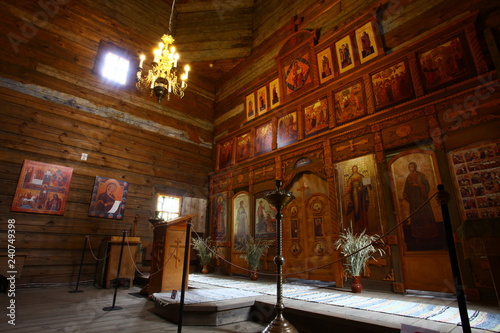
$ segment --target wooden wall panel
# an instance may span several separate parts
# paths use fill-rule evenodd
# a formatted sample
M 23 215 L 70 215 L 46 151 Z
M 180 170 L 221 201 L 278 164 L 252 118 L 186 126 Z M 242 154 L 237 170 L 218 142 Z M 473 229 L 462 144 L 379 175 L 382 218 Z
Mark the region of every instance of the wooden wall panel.
M 212 169 L 213 110 L 214 90 L 193 73 L 185 99 L 174 97 L 160 105 L 148 96 L 136 91 L 134 82 L 123 88 L 109 86 L 92 71 L 100 40 L 111 42 L 134 54 L 145 53 L 151 59 L 153 49 L 167 29 L 170 6 L 166 1 L 155 0 L 144 3 L 123 3 L 116 1 L 61 1 L 47 13 L 37 2 L 24 0 L 15 2 L 0 0 L 0 116 L 2 120 L 0 127 L 0 238 L 5 239 L 8 218 L 16 221 L 16 252 L 26 257 L 22 275 L 17 280 L 18 285 L 30 284 L 75 283 L 83 244 L 87 234 L 96 256 L 101 240 L 107 236 L 121 236 L 123 230 L 133 231 L 136 215 L 138 219 L 137 233 L 146 248 L 152 244 L 152 230 L 148 219 L 152 216 L 155 193 L 160 189 L 170 188 L 200 198 L 207 198 L 209 173 Z M 73 172 L 66 209 L 63 216 L 11 212 L 10 208 L 23 162 L 27 159 L 71 167 Z M 126 180 L 130 185 L 123 221 L 89 217 L 88 212 L 95 176 Z M 84 261 L 82 280 L 94 280 L 96 261 L 87 250 Z M 6 243 L 0 241 L 0 253 L 6 253 Z M 88 161 L 81 161 L 81 153 L 88 153 Z M 200 229 L 204 229 L 205 220 L 197 222 Z M 165 17 L 158 17 L 158 11 L 165 13 Z M 195 206 L 198 211 L 207 207 Z M 28 33 L 29 26 L 36 29 Z M 157 22 L 150 24 L 153 16 Z M 197 212 L 204 219 L 202 212 Z

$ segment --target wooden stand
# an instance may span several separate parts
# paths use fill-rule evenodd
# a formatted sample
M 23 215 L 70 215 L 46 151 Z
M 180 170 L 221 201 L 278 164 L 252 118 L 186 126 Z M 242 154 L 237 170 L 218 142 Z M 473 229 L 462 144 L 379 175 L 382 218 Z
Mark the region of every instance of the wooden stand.
M 194 215 L 188 215 L 166 222 L 159 222 L 154 224 L 154 234 L 152 256 L 151 272 L 149 282 L 148 294 L 172 290 L 180 290 L 182 286 L 182 281 L 183 261 L 186 244 L 186 239 L 190 241 L 190 237 L 186 237 L 186 233 L 187 223 L 191 221 Z M 187 274 L 185 284 L 187 285 L 188 276 Z M 188 244 L 188 251 L 190 248 L 190 244 Z
M 106 258 L 103 260 L 99 261 L 96 273 L 96 283 L 105 288 L 110 288 L 112 280 L 116 278 L 121 247 L 122 237 L 120 236 L 106 237 L 102 242 L 99 253 L 99 258 Z M 120 274 L 120 278 L 129 279 L 129 287 L 132 287 L 135 274 L 135 266 L 136 256 L 140 242 L 140 237 L 126 237 L 123 252 Z M 130 246 L 130 253 L 127 245 L 128 243 Z

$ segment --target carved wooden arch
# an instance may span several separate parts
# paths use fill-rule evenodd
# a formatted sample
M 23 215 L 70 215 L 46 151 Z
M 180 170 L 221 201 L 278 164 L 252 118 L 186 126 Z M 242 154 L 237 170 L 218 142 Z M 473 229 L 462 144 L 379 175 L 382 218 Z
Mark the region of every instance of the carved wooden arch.
M 309 154 L 295 154 L 291 156 L 287 160 L 283 161 L 281 166 L 282 170 L 283 186 L 286 187 L 290 184 L 297 174 L 304 172 L 310 172 L 317 175 L 326 180 L 327 178 L 325 169 L 324 152 L 322 149 L 317 149 L 317 150 L 309 152 Z M 296 167 L 298 161 L 305 158 L 309 159 L 312 162 L 302 166 Z

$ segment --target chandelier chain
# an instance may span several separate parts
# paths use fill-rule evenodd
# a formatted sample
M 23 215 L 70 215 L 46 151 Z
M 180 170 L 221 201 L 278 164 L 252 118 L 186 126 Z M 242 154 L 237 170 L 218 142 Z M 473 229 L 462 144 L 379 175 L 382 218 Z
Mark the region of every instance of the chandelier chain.
M 170 16 L 168 30 L 168 35 L 172 35 L 172 21 L 174 10 L 174 8 L 176 0 L 173 0 L 172 5 Z

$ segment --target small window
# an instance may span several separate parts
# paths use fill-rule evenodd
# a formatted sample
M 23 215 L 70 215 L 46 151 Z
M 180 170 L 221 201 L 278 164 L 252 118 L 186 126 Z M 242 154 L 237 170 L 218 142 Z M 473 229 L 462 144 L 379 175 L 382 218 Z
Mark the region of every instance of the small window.
M 133 80 L 133 74 L 130 68 L 135 58 L 130 52 L 111 43 L 107 42 L 101 41 L 98 51 L 93 72 L 94 73 L 102 77 L 106 82 L 121 85 L 126 85 Z
M 181 197 L 161 194 L 158 194 L 157 199 L 157 209 L 156 209 L 159 213 L 158 217 L 166 221 L 168 221 L 180 217 L 181 201 Z
M 105 78 L 123 85 L 127 83 L 127 79 L 129 68 L 130 61 L 118 55 L 108 51 L 104 59 L 104 63 L 101 69 L 101 75 Z

